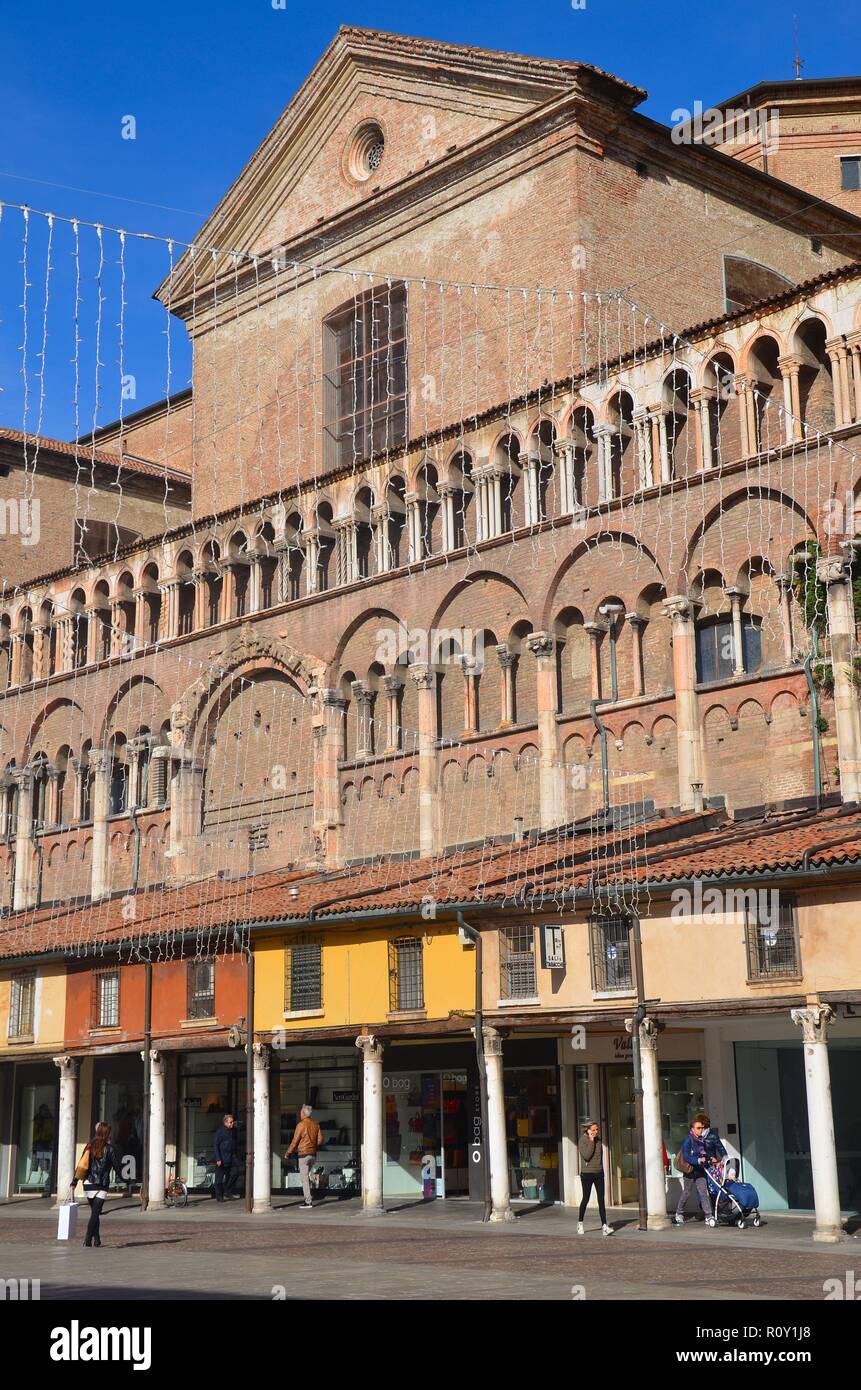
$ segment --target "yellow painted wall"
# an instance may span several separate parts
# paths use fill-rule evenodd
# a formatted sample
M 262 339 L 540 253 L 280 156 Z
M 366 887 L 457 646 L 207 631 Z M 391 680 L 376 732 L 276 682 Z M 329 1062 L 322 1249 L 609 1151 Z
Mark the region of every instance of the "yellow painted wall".
M 426 928 L 385 929 L 362 927 L 306 933 L 286 933 L 255 941 L 255 1030 L 326 1028 L 347 1025 L 362 1025 L 385 1022 L 389 1010 L 388 942 L 391 937 L 425 936 L 423 955 L 425 1012 L 428 1019 L 446 1018 L 452 1010 L 470 1010 L 474 1007 L 475 951 L 460 945 L 456 928 L 428 923 Z M 322 942 L 323 1012 L 315 1017 L 284 1019 L 285 944 L 313 941 Z
M 32 1044 L 22 1044 L 16 1039 L 8 1038 L 9 1020 L 11 1002 L 12 980 L 17 971 L 7 970 L 0 971 L 0 1057 L 6 1050 L 21 1051 L 23 1046 L 35 1054 L 55 1051 L 62 1046 L 64 1039 L 66 996 L 66 970 L 62 962 L 49 962 L 38 968 L 39 980 L 34 1021 L 34 1040 Z

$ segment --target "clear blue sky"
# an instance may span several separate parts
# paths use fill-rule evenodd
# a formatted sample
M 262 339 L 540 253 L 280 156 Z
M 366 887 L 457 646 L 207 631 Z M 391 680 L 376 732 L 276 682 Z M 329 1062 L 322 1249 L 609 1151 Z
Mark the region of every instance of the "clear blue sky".
M 649 90 L 644 112 L 667 123 L 674 107 L 723 99 L 760 80 L 792 76 L 792 15 L 797 14 L 805 77 L 845 74 L 861 65 L 859 0 L 731 0 L 693 5 L 627 0 L 588 0 L 583 11 L 562 0 L 537 6 L 500 0 L 430 6 L 411 0 L 373 4 L 287 1 L 286 9 L 274 9 L 270 0 L 199 0 L 196 4 L 89 0 L 83 5 L 44 0 L 28 5 L 19 2 L 0 18 L 0 49 L 5 57 L 0 115 L 0 199 L 113 225 L 190 239 L 275 121 L 342 22 L 463 43 L 594 63 Z M 149 298 L 165 267 L 163 256 L 135 243 L 127 255 L 125 292 L 129 307 L 126 368 L 138 377 L 134 409 L 164 392 L 163 316 Z M 0 235 L 0 423 L 22 426 L 21 224 L 7 214 Z M 58 230 L 52 278 L 43 431 L 70 435 L 69 366 L 73 279 L 68 229 Z M 106 364 L 99 416 L 103 421 L 117 414 L 118 247 L 109 243 L 103 289 L 107 297 L 101 359 Z M 36 281 L 44 277 L 44 228 L 33 226 L 30 250 L 29 428 L 35 427 L 39 392 L 37 351 L 42 328 L 42 302 Z M 89 237 L 81 318 L 81 375 L 93 378 L 93 246 Z M 189 362 L 176 329 L 174 390 L 186 384 Z M 82 391 L 82 429 L 93 412 L 88 381 Z M 136 118 L 136 140 L 121 139 L 122 117 Z

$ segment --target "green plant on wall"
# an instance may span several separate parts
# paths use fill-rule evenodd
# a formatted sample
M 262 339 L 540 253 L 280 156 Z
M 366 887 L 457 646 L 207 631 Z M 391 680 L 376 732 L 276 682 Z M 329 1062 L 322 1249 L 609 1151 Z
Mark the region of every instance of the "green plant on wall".
M 792 590 L 802 612 L 805 627 L 809 629 L 815 621 L 820 634 L 824 633 L 826 622 L 826 587 L 816 577 L 816 563 L 821 554 L 821 548 L 818 542 L 809 539 L 805 544 L 793 557 Z

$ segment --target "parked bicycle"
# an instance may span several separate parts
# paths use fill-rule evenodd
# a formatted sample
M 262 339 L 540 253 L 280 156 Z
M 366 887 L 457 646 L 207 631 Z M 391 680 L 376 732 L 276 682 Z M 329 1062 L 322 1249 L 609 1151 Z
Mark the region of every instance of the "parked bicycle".
M 176 1166 L 175 1162 L 168 1162 L 167 1167 L 171 1171 L 166 1184 L 164 1200 L 167 1208 L 188 1206 L 188 1191 L 187 1186 L 173 1171 Z

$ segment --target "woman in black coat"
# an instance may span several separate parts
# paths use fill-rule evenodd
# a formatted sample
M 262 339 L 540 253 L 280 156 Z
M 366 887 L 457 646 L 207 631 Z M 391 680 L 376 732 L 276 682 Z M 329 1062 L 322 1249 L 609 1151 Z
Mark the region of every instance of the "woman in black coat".
M 101 1245 L 99 1226 L 100 1215 L 108 1192 L 111 1171 L 120 1177 L 120 1161 L 118 1153 L 110 1140 L 111 1126 L 101 1121 L 96 1127 L 93 1139 L 86 1147 L 82 1160 L 88 1160 L 87 1170 L 83 1177 L 84 1191 L 90 1207 L 91 1215 L 84 1242 L 87 1247 Z M 72 1185 L 73 1192 L 77 1181 L 77 1176 Z

